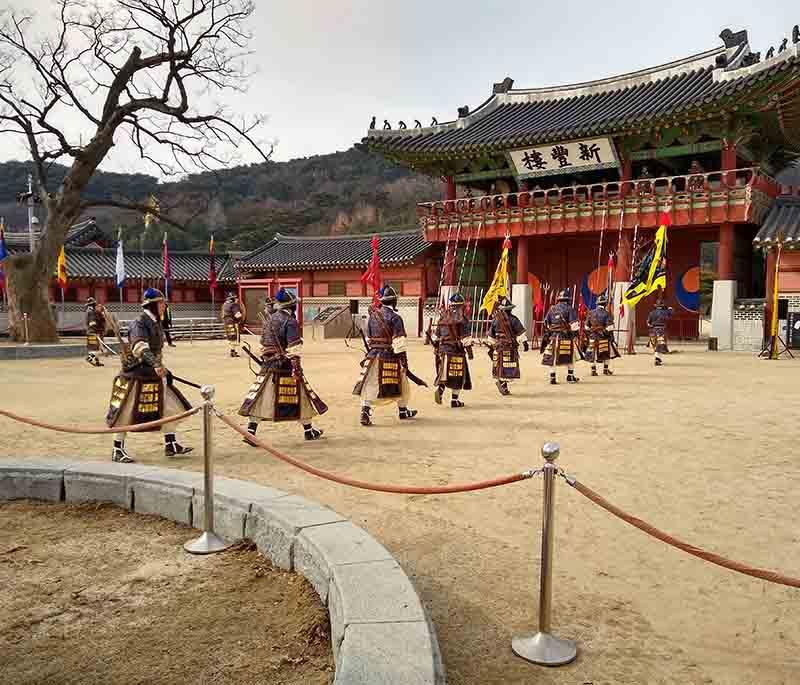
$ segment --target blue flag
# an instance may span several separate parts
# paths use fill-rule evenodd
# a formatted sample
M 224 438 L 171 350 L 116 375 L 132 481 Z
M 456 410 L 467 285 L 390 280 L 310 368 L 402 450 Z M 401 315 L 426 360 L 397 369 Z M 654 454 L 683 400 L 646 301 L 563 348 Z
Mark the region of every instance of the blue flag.
M 6 245 L 4 231 L 4 227 L 2 223 L 0 223 L 0 263 L 8 257 L 8 253 Z

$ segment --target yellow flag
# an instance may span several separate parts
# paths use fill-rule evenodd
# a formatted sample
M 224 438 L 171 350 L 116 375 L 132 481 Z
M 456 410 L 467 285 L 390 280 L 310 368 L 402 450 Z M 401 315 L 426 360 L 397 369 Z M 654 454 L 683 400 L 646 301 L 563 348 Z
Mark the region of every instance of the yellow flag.
M 656 234 L 653 245 L 637 268 L 632 281 L 623 298 L 624 304 L 633 307 L 643 298 L 659 289 L 666 290 L 666 261 L 667 239 L 667 227 L 670 223 L 668 215 L 664 215 L 661 221 L 661 225 Z
M 146 204 L 150 211 L 145 212 L 144 217 L 144 224 L 147 229 L 153 221 L 158 222 L 158 215 L 160 208 L 157 200 L 154 195 L 151 194 Z
M 480 309 L 486 311 L 491 315 L 499 299 L 505 297 L 507 298 L 509 293 L 509 280 L 508 267 L 509 253 L 511 246 L 511 241 L 507 236 L 504 241 L 501 256 L 497 266 L 493 280 L 484 298 Z
M 61 289 L 66 288 L 67 284 L 67 270 L 65 252 L 64 246 L 62 245 L 57 262 L 57 280 Z

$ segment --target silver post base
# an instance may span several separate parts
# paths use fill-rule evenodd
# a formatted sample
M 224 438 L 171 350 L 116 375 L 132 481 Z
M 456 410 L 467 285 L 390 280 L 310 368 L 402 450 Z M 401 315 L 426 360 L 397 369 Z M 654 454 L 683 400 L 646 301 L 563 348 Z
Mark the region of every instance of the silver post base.
M 531 635 L 513 637 L 512 642 L 512 650 L 519 657 L 536 664 L 550 666 L 556 666 L 568 664 L 576 658 L 577 652 L 576 644 L 573 640 L 562 639 L 547 633 L 539 632 Z
M 200 537 L 184 544 L 184 550 L 192 554 L 211 554 L 221 552 L 231 546 L 212 532 L 203 532 Z

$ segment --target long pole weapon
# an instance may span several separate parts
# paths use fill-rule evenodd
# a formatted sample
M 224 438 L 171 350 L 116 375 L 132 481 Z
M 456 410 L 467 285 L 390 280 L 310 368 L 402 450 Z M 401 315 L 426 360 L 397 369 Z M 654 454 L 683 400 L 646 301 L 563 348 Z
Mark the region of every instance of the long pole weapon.
M 636 354 L 634 341 L 635 335 L 634 316 L 630 315 L 628 325 L 628 337 L 626 353 L 630 355 Z M 638 232 L 639 224 L 637 223 L 634 229 L 634 234 L 632 250 L 631 267 L 629 280 L 629 284 L 632 281 L 634 272 L 635 260 L 638 248 Z M 623 296 L 623 307 L 624 305 L 624 294 Z M 632 310 L 629 307 L 629 312 Z
M 770 352 L 769 359 L 774 360 L 779 359 L 778 344 L 778 336 L 779 316 L 778 312 L 779 292 L 779 287 L 778 282 L 783 240 L 782 235 L 778 235 L 777 250 L 775 263 L 774 280 L 774 284 L 772 298 L 772 306 L 770 332 L 771 339 L 770 342 Z

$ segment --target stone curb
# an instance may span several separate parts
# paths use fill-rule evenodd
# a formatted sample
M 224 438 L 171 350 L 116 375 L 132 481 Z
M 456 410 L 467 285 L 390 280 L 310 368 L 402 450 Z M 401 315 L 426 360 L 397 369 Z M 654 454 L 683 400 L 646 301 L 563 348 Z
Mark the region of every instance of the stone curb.
M 246 537 L 254 541 L 259 551 L 279 567 L 297 572 L 307 578 L 329 610 L 333 653 L 336 664 L 335 685 L 442 685 L 447 682 L 435 631 L 409 578 L 391 554 L 375 539 L 337 513 L 312 501 L 255 483 L 226 478 L 215 478 L 215 531 L 230 542 Z M 203 519 L 204 485 L 202 473 L 141 465 L 103 462 L 12 461 L 0 459 L 0 500 L 35 499 L 57 502 L 109 501 L 128 510 L 156 515 L 200 528 Z
M 19 344 L 0 347 L 0 360 L 13 360 L 55 358 L 70 358 L 85 357 L 87 353 L 85 339 L 76 337 L 74 343 L 42 344 L 33 344 L 29 345 Z M 107 345 L 119 353 L 119 343 L 114 341 L 106 341 Z

